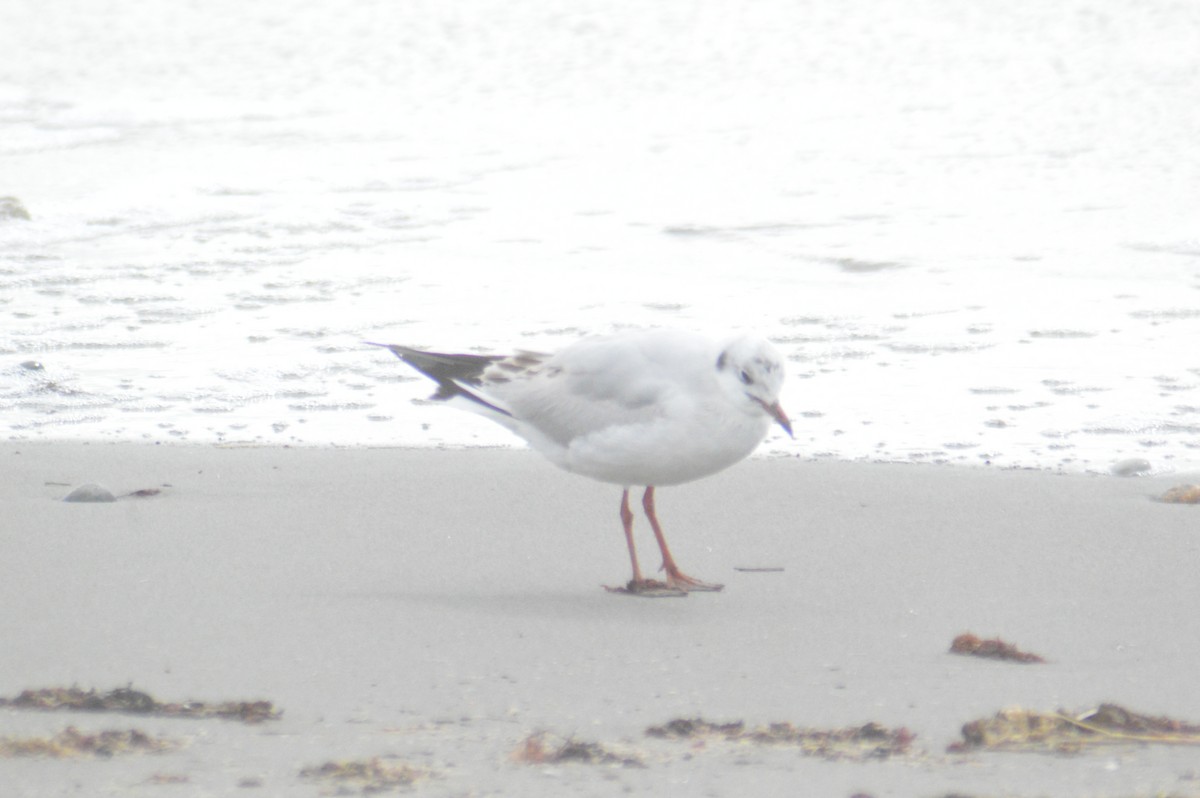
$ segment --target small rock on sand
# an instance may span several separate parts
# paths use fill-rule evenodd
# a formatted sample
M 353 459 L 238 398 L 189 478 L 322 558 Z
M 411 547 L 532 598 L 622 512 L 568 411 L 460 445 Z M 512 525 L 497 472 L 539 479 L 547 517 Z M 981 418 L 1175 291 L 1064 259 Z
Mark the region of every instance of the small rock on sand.
M 1127 477 L 1137 476 L 1148 472 L 1152 470 L 1152 466 L 1147 460 L 1140 458 L 1130 458 L 1116 463 L 1111 467 L 1110 471 L 1114 476 Z
M 92 483 L 88 483 L 73 490 L 62 500 L 68 502 L 111 502 L 115 501 L 114 495 L 107 489 L 99 485 Z

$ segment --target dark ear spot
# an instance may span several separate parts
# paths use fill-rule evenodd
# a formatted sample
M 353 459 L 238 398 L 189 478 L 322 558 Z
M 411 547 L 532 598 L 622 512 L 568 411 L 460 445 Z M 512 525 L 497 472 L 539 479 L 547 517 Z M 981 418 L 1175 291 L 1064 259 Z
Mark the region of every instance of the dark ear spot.
M 718 370 L 723 370 L 725 367 L 727 357 L 727 353 L 723 351 L 719 356 L 717 361 L 716 366 Z

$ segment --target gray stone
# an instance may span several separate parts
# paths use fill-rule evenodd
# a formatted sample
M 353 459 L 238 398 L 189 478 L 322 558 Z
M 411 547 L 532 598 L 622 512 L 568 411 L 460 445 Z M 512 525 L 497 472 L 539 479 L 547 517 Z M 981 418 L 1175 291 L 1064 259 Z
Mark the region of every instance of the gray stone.
M 1130 458 L 1119 462 L 1113 465 L 1109 471 L 1115 476 L 1128 477 L 1137 476 L 1152 471 L 1152 466 L 1150 462 L 1141 458 Z
M 67 502 L 111 502 L 115 501 L 114 495 L 107 489 L 97 484 L 89 483 L 76 488 L 69 493 L 63 500 Z

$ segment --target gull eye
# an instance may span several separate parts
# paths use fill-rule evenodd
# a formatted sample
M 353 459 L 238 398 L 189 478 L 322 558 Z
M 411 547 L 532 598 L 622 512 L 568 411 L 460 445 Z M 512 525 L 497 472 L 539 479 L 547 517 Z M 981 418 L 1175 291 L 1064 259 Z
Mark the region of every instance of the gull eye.
M 754 380 L 748 372 L 744 370 L 742 370 L 739 375 L 740 379 L 744 384 L 748 385 L 753 384 Z

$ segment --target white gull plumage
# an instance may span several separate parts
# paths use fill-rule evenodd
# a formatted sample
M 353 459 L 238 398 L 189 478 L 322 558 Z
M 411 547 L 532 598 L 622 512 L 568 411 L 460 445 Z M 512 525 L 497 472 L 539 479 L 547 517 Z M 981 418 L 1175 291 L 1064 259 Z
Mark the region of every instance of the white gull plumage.
M 622 591 L 646 595 L 681 594 L 691 590 L 719 590 L 721 586 L 691 578 L 679 570 L 668 549 L 654 510 L 654 486 L 681 484 L 713 474 L 745 458 L 758 446 L 775 420 L 791 435 L 790 422 L 778 403 L 785 372 L 778 350 L 762 339 L 743 335 L 718 344 L 694 333 L 653 328 L 585 338 L 553 354 L 520 351 L 510 356 L 443 354 L 378 343 L 439 384 L 434 398 L 484 414 L 523 438 L 556 465 L 568 471 L 623 486 L 621 515 L 633 568 L 633 578 Z M 662 552 L 666 584 L 642 577 L 632 537 L 632 514 L 627 503 L 630 486 L 645 486 L 643 505 Z

